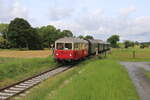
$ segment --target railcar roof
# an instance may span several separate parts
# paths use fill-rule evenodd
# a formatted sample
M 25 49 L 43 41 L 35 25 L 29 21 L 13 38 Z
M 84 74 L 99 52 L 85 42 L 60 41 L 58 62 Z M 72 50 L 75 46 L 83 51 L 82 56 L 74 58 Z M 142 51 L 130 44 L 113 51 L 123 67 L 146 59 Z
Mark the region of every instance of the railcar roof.
M 88 41 L 90 41 L 92 43 L 99 43 L 97 40 L 93 39 L 88 39 Z
M 111 43 L 105 42 L 103 43 L 105 44 L 109 44 Z
M 61 38 L 55 41 L 55 43 L 88 43 L 86 40 L 78 38 L 70 37 L 63 37 L 65 38 Z
M 103 42 L 105 41 L 101 40 L 96 39 L 97 42 L 101 44 L 105 43 Z

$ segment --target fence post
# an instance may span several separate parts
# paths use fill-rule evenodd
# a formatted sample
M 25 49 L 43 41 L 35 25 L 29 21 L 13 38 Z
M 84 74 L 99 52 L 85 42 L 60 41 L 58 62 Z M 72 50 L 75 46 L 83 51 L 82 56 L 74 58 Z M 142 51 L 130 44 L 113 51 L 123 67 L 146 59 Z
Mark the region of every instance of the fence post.
M 135 51 L 133 51 L 133 58 L 135 58 Z

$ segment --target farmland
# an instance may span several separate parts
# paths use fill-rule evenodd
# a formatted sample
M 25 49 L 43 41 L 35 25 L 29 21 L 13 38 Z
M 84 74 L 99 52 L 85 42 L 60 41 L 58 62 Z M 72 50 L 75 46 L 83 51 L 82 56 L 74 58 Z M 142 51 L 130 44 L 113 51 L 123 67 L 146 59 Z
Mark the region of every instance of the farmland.
M 44 71 L 50 68 L 57 66 L 57 64 L 56 64 L 51 56 L 49 56 L 50 52 L 48 50 L 40 51 L 21 51 L 11 50 L 13 51 L 7 50 L 4 50 L 0 51 L 0 88 L 10 84 L 26 78 L 36 74 Z
M 125 49 L 119 48 L 121 49 L 112 49 L 112 53 L 108 55 L 108 59 L 111 59 L 121 61 L 150 61 L 150 48 L 141 49 L 137 48 L 133 48 Z M 133 57 L 133 50 L 135 53 L 135 57 Z
M 26 94 L 28 95 L 19 99 L 24 100 L 59 100 L 86 100 L 84 99 L 91 100 L 100 100 L 98 99 L 107 100 L 139 100 L 139 98 L 134 86 L 131 80 L 128 75 L 127 70 L 118 63 L 121 61 L 150 61 L 150 51 L 147 47 L 147 49 L 128 48 L 130 49 L 112 49 L 112 52 L 106 56 L 107 57 L 102 56 L 102 60 L 96 57 L 89 60 L 83 62 L 76 67 L 58 75 L 54 77 L 52 77 L 45 81 L 41 84 L 30 90 L 30 94 Z M 38 73 L 52 67 L 56 67 L 56 63 L 54 62 L 52 57 L 46 57 L 44 53 L 48 51 L 41 51 L 40 56 L 34 55 L 34 53 L 25 57 L 21 57 L 20 55 L 16 56 L 13 57 L 15 58 L 10 57 L 8 53 L 7 58 L 3 57 L 0 58 L 0 72 L 2 76 L 0 76 L 1 81 L 0 84 L 1 87 L 8 84 L 15 82 L 23 78 L 28 77 L 36 73 Z M 0 51 L 1 52 L 16 52 L 20 52 L 18 51 Z M 21 52 L 37 52 L 39 51 L 19 51 Z M 132 52 L 135 51 L 135 58 L 133 58 Z M 147 73 L 147 76 L 149 76 L 149 73 Z M 49 52 L 47 55 L 48 56 Z
M 13 58 L 11 57 L 16 58 L 40 58 L 49 57 L 47 56 L 51 55 L 51 51 L 49 50 L 37 50 L 33 51 L 35 50 L 26 51 L 12 50 L 0 50 L 0 57 L 6 57 Z

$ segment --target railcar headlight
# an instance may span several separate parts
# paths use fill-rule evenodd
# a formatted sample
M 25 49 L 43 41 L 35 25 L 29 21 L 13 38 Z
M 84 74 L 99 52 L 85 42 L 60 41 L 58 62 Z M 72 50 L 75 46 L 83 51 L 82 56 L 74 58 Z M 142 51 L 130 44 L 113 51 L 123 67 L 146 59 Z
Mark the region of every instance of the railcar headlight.
M 72 54 L 69 55 L 72 56 Z
M 57 52 L 56 55 L 58 56 Z

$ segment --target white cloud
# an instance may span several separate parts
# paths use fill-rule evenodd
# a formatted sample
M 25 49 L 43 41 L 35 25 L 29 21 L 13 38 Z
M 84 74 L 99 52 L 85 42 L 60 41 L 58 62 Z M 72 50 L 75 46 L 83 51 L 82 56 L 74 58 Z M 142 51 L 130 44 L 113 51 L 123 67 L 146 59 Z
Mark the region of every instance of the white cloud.
M 54 8 L 51 7 L 49 10 L 49 18 L 52 20 L 59 20 L 70 17 L 73 11 L 73 9 L 65 8 L 56 8 L 58 7 Z
M 76 20 L 68 21 L 58 20 L 60 21 L 54 21 L 51 23 L 49 24 L 52 24 L 62 29 L 68 29 L 72 30 L 75 34 L 76 35 L 84 35 L 88 34 L 92 35 L 96 38 L 98 38 L 106 40 L 109 36 L 113 34 L 117 34 L 121 36 L 121 40 L 128 40 L 130 39 L 134 41 L 150 41 L 150 39 L 148 38 L 150 35 L 150 16 L 138 16 L 133 18 L 133 17 L 126 16 L 118 14 L 118 16 L 106 16 L 103 10 L 97 9 L 97 10 L 86 13 L 84 13 L 84 15 L 77 19 Z M 131 8 L 131 10 L 128 10 L 128 14 L 132 15 L 133 12 L 134 14 L 134 12 Z M 126 10 L 126 14 L 127 16 L 127 12 Z M 132 10 L 132 13 L 131 12 Z
M 11 16 L 14 17 L 16 17 L 27 18 L 28 14 L 27 8 L 23 7 L 19 2 L 18 0 L 15 0 L 14 4 L 12 6 Z
M 8 22 L 14 18 L 16 17 L 27 18 L 28 18 L 28 12 L 27 8 L 26 8 L 21 5 L 19 0 L 15 0 L 9 1 L 12 3 L 9 3 L 4 0 L 0 0 L 0 22 Z
M 120 35 L 122 40 L 127 40 L 127 39 L 144 41 L 149 40 L 150 42 L 150 16 L 132 16 L 136 11 L 136 7 L 132 6 L 130 6 L 126 8 L 118 9 L 120 11 L 114 16 L 110 16 L 106 15 L 104 10 L 102 9 L 96 9 L 94 10 L 90 9 L 83 11 L 78 10 L 71 8 L 58 7 L 54 8 L 55 7 L 50 7 L 48 10 L 48 19 L 45 18 L 47 17 L 41 18 L 42 20 L 38 20 L 35 18 L 30 18 L 28 9 L 21 4 L 20 0 L 8 0 L 12 3 L 7 4 L 4 0 L 0 0 L 0 22 L 8 22 L 14 18 L 17 17 L 22 17 L 30 21 L 34 24 L 39 25 L 40 21 L 41 23 L 45 20 L 44 26 L 46 24 L 51 24 L 61 29 L 68 29 L 72 30 L 75 35 L 85 35 L 89 34 L 94 36 L 96 38 L 105 39 L 109 37 L 110 35 L 114 34 L 118 34 Z
M 136 11 L 136 8 L 133 6 L 131 6 L 127 8 L 121 8 L 120 10 L 120 14 L 124 16 L 127 16 L 131 14 Z

